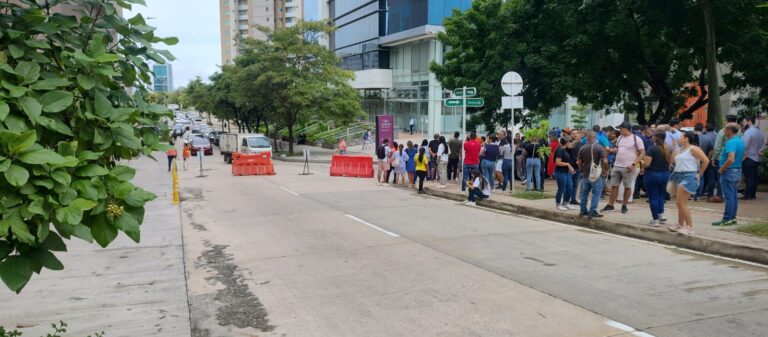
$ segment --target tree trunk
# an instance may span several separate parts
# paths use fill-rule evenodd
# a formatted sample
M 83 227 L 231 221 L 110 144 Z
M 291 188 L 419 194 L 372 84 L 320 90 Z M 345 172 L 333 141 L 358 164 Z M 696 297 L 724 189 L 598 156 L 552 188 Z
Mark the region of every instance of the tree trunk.
M 289 155 L 293 155 L 294 154 L 294 150 L 293 145 L 294 145 L 293 132 L 293 124 L 290 124 L 288 127 L 289 147 Z
M 710 0 L 702 0 L 701 4 L 703 10 L 706 34 L 706 55 L 708 74 L 709 97 L 713 98 L 708 100 L 707 119 L 708 123 L 712 123 L 719 130 L 722 126 L 723 117 L 722 114 L 720 100 L 719 77 L 717 55 L 714 18 L 713 15 Z

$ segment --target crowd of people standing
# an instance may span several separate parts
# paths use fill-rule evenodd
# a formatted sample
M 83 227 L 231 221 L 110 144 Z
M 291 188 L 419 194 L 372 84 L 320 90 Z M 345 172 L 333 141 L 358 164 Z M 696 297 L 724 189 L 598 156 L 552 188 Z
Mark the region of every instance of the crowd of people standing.
M 716 203 L 726 203 L 723 218 L 711 225 L 728 226 L 736 224 L 739 185 L 743 179 L 746 186 L 741 200 L 756 199 L 759 163 L 766 143 L 764 133 L 757 128 L 755 117 L 746 117 L 739 125 L 735 116 L 728 115 L 724 129 L 718 131 L 711 125 L 696 125 L 693 130 L 682 131 L 679 119 L 673 119 L 667 124 L 642 126 L 623 123 L 616 128 L 595 126 L 591 129 L 577 130 L 552 128 L 547 139 L 525 139 L 519 134 L 503 131 L 480 136 L 473 131 L 463 139 L 458 131 L 449 139 L 436 133 L 432 140 L 424 139 L 419 145 L 409 141 L 404 145 L 386 139 L 376 147 L 379 185 L 389 184 L 392 175 L 394 184 L 417 186 L 419 193 L 424 193 L 424 181 L 434 181 L 439 189 L 447 188 L 449 182 L 459 182 L 462 192 L 467 192 L 467 204 L 474 204 L 476 200 L 490 198 L 493 191 L 504 192 L 516 181 L 523 183 L 527 192 L 543 192 L 545 182 L 553 179 L 556 185 L 555 208 L 561 211 L 579 210 L 581 216 L 596 218 L 619 207 L 620 213 L 629 213 L 629 204 L 643 195 L 648 199 L 651 220 L 647 224 L 656 227 L 667 224 L 664 214 L 666 202 L 674 198 L 678 209 L 677 224 L 668 226 L 669 230 L 685 234 L 693 234 L 693 221 L 688 201 L 704 199 Z M 598 212 L 598 206 L 602 198 L 607 199 L 605 206 Z

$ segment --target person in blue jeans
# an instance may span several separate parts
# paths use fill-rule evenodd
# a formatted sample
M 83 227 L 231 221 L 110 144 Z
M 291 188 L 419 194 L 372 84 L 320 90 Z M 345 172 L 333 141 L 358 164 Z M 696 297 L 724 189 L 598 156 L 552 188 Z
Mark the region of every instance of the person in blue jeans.
M 490 197 L 491 191 L 490 183 L 479 170 L 475 169 L 471 174 L 471 182 L 468 187 L 469 189 L 468 199 L 465 203 L 472 206 L 476 205 L 477 199 L 486 199 Z
M 645 173 L 643 177 L 652 216 L 650 226 L 656 227 L 667 222 L 663 215 L 666 198 L 666 188 L 671 175 L 670 172 L 671 150 L 665 142 L 666 136 L 666 131 L 658 131 L 654 134 L 652 146 L 647 149 L 643 164 L 645 168 Z
M 728 123 L 724 129 L 725 135 L 727 140 L 723 150 L 719 159 L 720 165 L 720 182 L 725 204 L 723 219 L 719 221 L 712 223 L 713 226 L 731 226 L 737 224 L 736 219 L 738 208 L 738 186 L 742 172 L 742 161 L 745 151 L 745 144 L 738 135 L 739 129 L 739 125 L 735 123 Z
M 524 148 L 524 153 L 526 160 L 526 191 L 530 191 L 534 176 L 536 180 L 534 189 L 539 186 L 542 186 L 541 176 L 542 166 L 542 161 L 537 152 L 541 147 L 538 139 L 532 139 Z
M 490 135 L 486 138 L 486 142 L 481 150 L 480 156 L 481 162 L 482 173 L 490 184 L 491 191 L 494 187 L 494 176 L 496 165 L 496 161 L 498 158 L 500 152 L 499 149 L 499 145 L 494 143 L 498 140 L 495 135 Z
M 570 155 L 567 149 L 568 141 L 566 138 L 559 138 L 559 146 L 553 155 L 555 164 L 554 173 L 557 182 L 556 203 L 557 210 L 566 211 L 576 209 L 569 205 L 573 191 L 571 176 L 575 171 L 571 163 Z
M 597 212 L 599 201 L 603 191 L 605 177 L 609 172 L 606 152 L 604 148 L 597 143 L 596 134 L 594 131 L 589 131 L 586 138 L 587 142 L 579 151 L 577 162 L 582 180 L 581 191 L 580 216 L 587 216 L 591 218 L 599 218 L 604 216 Z M 590 178 L 592 171 L 592 165 L 602 169 L 600 176 Z M 591 191 L 592 195 L 591 201 L 588 209 L 588 198 Z

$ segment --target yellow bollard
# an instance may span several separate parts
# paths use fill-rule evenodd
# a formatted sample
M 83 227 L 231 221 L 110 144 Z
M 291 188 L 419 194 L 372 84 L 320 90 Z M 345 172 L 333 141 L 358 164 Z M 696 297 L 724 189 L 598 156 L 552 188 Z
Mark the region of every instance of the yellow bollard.
M 172 198 L 173 205 L 179 205 L 180 198 L 179 197 L 178 175 L 177 170 L 177 165 L 175 159 L 172 164 L 172 183 L 173 192 L 172 190 L 173 195 Z

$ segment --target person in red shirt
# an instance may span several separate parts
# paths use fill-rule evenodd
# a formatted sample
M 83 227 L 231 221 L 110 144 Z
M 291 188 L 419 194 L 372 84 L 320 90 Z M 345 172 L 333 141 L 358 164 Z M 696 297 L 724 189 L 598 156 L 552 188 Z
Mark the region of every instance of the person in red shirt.
M 557 150 L 560 146 L 558 139 L 556 134 L 550 133 L 550 155 L 548 156 L 547 175 L 549 178 L 554 177 L 554 171 L 556 166 L 555 164 L 554 155 Z
M 171 171 L 172 164 L 175 159 L 176 159 L 177 155 L 177 151 L 175 147 L 173 147 L 168 150 L 167 149 L 168 167 L 168 171 Z M 174 145 L 172 141 L 171 140 L 170 145 Z
M 470 135 L 468 140 L 463 145 L 464 152 L 463 173 L 462 181 L 461 185 L 462 191 L 466 191 L 466 183 L 469 177 L 470 172 L 479 169 L 479 157 L 482 145 L 481 143 L 477 141 L 477 137 L 476 132 L 472 131 Z

